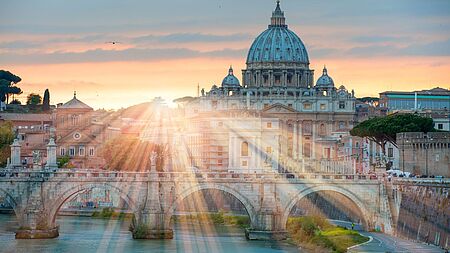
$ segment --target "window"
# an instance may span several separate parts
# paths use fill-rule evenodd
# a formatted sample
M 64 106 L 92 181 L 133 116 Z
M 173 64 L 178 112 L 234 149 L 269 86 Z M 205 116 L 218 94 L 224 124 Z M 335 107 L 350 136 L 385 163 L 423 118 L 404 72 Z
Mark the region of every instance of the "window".
M 66 155 L 66 151 L 65 148 L 60 148 L 60 154 L 61 156 L 65 156 Z
M 72 115 L 72 124 L 73 126 L 78 125 L 79 117 L 76 115 Z
M 215 110 L 217 108 L 218 102 L 216 101 L 212 101 L 212 106 Z
M 320 110 L 326 110 L 326 104 L 320 104 Z
M 275 84 L 280 84 L 281 80 L 281 76 L 279 75 L 275 75 Z
M 248 142 L 242 142 L 241 147 L 241 156 L 249 156 L 249 147 Z
M 289 108 L 293 108 L 293 104 L 288 104 L 288 106 Z
M 264 80 L 264 84 L 267 84 L 269 79 L 267 75 L 265 75 L 263 76 Z
M 272 123 L 271 122 L 267 122 L 266 126 L 268 127 L 266 128 L 272 128 Z
M 438 129 L 439 130 L 443 130 L 443 124 L 439 124 L 437 125 Z
M 293 76 L 289 75 L 287 77 L 287 83 L 290 84 L 292 83 L 292 77 Z
M 223 151 L 223 147 L 222 146 L 218 146 L 218 150 L 219 152 Z
M 326 131 L 325 124 L 321 123 L 323 124 L 320 124 L 319 133 L 319 135 L 326 135 Z
M 269 107 L 269 104 L 264 104 L 264 109 Z
M 304 143 L 303 146 L 303 156 L 307 158 L 310 158 L 311 156 L 311 144 L 309 143 Z
M 346 105 L 345 107 L 345 101 L 339 101 L 339 109 L 345 109 Z
M 218 126 L 221 127 L 223 127 L 223 122 L 218 122 Z
M 303 135 L 311 135 L 312 133 L 312 122 L 310 121 L 304 121 L 302 127 Z
M 272 152 L 272 147 L 268 146 L 270 147 L 266 147 L 266 154 L 271 154 Z
M 388 157 L 391 158 L 394 156 L 393 153 L 393 148 L 388 148 Z
M 69 156 L 75 156 L 75 147 L 70 147 L 69 150 Z
M 344 121 L 339 121 L 339 129 L 344 129 L 346 124 L 345 123 Z
M 331 157 L 331 149 L 329 148 L 324 148 L 323 158 L 326 159 L 330 159 Z
M 243 167 L 247 167 L 248 166 L 248 162 L 246 161 L 242 161 L 242 163 L 241 163 Z
M 95 149 L 92 147 L 90 147 L 89 150 L 89 156 L 94 156 L 95 153 L 94 152 Z
M 83 147 L 79 147 L 79 156 L 85 156 L 85 148 Z
M 223 160 L 218 160 L 218 165 L 222 165 L 223 164 Z
M 303 108 L 306 110 L 311 110 L 312 106 L 310 103 L 305 103 L 304 105 L 303 103 Z

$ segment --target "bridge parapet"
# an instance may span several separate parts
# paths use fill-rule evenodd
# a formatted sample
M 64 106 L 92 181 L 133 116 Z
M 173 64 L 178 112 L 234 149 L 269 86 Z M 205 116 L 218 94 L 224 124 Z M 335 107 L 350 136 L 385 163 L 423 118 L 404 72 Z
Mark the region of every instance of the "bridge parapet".
M 365 181 L 374 182 L 379 181 L 377 177 L 373 175 L 347 174 L 325 174 L 273 173 L 238 173 L 238 174 L 223 172 L 192 173 L 188 172 L 159 172 L 157 175 L 157 181 L 190 181 L 194 180 L 199 181 L 231 181 L 235 182 L 240 181 L 282 181 L 292 183 L 304 182 L 309 180 L 318 181 L 322 180 L 327 182 L 334 181 Z M 0 180 L 23 179 L 45 179 L 49 180 L 60 179 L 66 180 L 75 179 L 108 179 L 112 181 L 119 180 L 136 180 L 151 181 L 149 172 L 127 172 L 105 171 L 87 171 L 79 170 L 68 172 L 59 172 L 37 171 L 32 170 L 26 171 L 0 170 Z
M 444 186 L 449 187 L 450 185 L 450 178 L 397 178 L 393 180 L 393 184 L 398 185 L 420 185 L 424 186 L 426 185 L 438 187 L 436 186 Z

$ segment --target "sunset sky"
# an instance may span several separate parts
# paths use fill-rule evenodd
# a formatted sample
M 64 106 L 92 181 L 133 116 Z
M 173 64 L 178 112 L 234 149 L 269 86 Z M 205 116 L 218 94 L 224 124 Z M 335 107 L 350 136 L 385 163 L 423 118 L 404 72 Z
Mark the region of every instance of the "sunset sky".
M 196 1 L 178 0 L 151 1 L 137 0 L 82 0 L 72 1 L 50 0 L 2 0 L 0 12 L 0 69 L 9 70 L 23 79 L 20 86 L 24 92 L 22 100 L 31 92 L 42 94 L 46 87 L 50 89 L 52 104 L 69 101 L 75 89 L 79 98 L 94 108 L 118 108 L 149 101 L 154 97 L 161 96 L 169 100 L 179 97 L 196 95 L 197 85 L 208 90 L 213 84 L 220 84 L 232 64 L 239 79 L 244 68 L 248 49 L 256 36 L 267 28 L 275 4 L 275 0 L 200 0 Z M 450 88 L 450 0 L 308 0 L 283 0 L 282 5 L 290 29 L 297 33 L 306 45 L 316 81 L 325 63 L 337 86 L 344 84 L 348 89 L 354 89 L 357 96 L 378 96 L 379 92 L 387 90 L 414 90 L 438 87 Z M 115 45 L 104 43 L 109 41 L 120 41 Z

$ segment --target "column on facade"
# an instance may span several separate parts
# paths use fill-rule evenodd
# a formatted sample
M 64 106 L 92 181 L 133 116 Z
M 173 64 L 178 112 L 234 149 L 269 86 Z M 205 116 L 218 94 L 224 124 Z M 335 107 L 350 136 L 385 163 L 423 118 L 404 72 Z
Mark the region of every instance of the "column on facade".
M 274 77 L 273 70 L 269 70 L 268 85 L 269 87 L 273 87 L 274 81 Z
M 296 119 L 294 122 L 293 130 L 294 128 L 293 139 L 293 157 L 294 161 L 297 161 L 298 157 L 298 122 Z
M 316 128 L 316 121 L 312 121 L 312 126 L 311 124 L 312 130 L 312 152 L 311 157 L 312 159 L 316 159 L 316 133 L 317 135 Z
M 264 147 L 262 147 L 262 143 L 261 138 L 262 140 L 261 136 L 258 136 L 257 139 L 256 144 L 257 142 L 257 147 L 258 153 L 256 163 L 257 169 L 262 171 L 263 168 L 262 163 L 262 156 L 264 151 Z
M 229 156 L 229 169 L 231 169 L 235 167 L 235 158 L 234 154 L 235 148 L 235 142 L 234 144 L 235 139 L 234 139 L 235 137 L 230 135 L 229 140 L 229 150 L 228 154 Z
M 258 71 L 259 75 L 259 79 L 258 77 L 259 85 L 260 87 L 263 86 L 263 78 L 262 71 L 260 70 Z
M 302 121 L 299 121 L 298 124 L 298 159 L 301 164 L 301 172 L 304 172 L 304 168 L 303 151 L 303 136 Z

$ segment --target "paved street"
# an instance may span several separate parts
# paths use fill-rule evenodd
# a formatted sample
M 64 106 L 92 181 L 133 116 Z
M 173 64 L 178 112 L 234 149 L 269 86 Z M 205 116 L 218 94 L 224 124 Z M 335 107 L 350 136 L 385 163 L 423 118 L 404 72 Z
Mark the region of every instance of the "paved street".
M 355 225 L 355 230 L 359 231 L 363 235 L 373 237 L 372 241 L 366 244 L 359 246 L 350 249 L 349 252 L 382 252 L 417 253 L 441 253 L 445 251 L 436 246 L 432 245 L 427 245 L 423 243 L 419 243 L 403 239 L 380 233 L 368 232 L 362 231 L 362 229 L 359 225 Z M 344 226 L 351 229 L 351 223 L 348 222 L 336 221 L 333 220 L 332 223 L 340 226 Z

